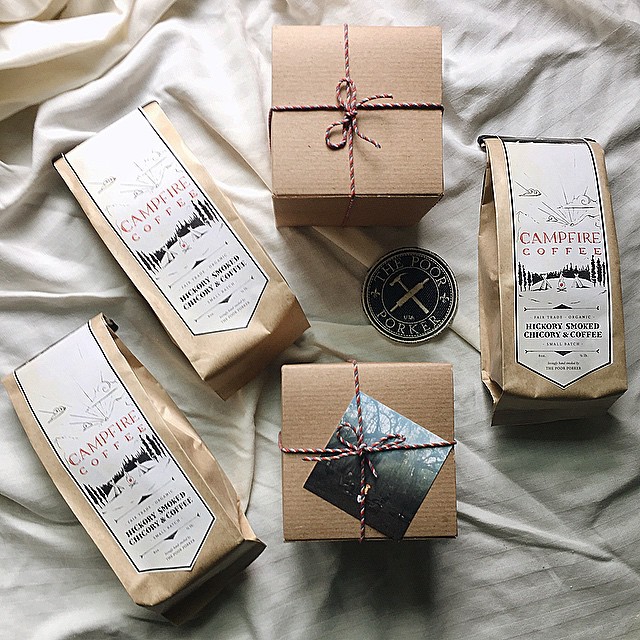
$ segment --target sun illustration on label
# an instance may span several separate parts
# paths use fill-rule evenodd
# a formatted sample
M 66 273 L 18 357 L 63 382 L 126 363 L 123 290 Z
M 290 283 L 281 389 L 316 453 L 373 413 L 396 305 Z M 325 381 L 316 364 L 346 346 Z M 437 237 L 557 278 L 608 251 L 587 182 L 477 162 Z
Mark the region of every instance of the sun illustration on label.
M 547 215 L 547 222 L 559 224 L 565 226 L 575 226 L 588 217 L 595 218 L 597 215 L 596 209 L 598 203 L 587 194 L 588 186 L 584 192 L 569 199 L 563 189 L 565 203 L 554 208 L 547 203 L 543 201 L 539 210 Z
M 81 383 L 75 381 L 85 400 L 81 409 L 75 409 L 69 414 L 72 419 L 70 425 L 81 426 L 83 431 L 103 424 L 109 420 L 117 403 L 122 397 L 122 387 L 117 380 L 100 371 L 100 381 L 87 390 Z
M 598 202 L 589 195 L 587 186 L 582 192 L 569 198 L 564 188 L 562 190 L 564 203 L 554 206 L 545 200 L 541 200 L 537 210 L 546 216 L 543 220 L 539 220 L 530 214 L 521 210 L 517 211 L 518 222 L 522 216 L 528 217 L 539 223 L 548 223 L 571 227 L 578 225 L 587 218 L 594 218 L 596 226 L 600 226 L 597 220 L 598 216 Z M 518 194 L 520 198 L 542 198 L 545 194 L 535 187 L 528 187 L 516 181 L 517 186 L 522 188 L 523 192 Z

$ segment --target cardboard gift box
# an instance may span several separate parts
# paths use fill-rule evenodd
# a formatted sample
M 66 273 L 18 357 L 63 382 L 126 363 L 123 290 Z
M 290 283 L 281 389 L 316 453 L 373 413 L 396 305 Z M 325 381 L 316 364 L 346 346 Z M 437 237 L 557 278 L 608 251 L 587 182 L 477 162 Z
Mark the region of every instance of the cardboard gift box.
M 453 537 L 457 536 L 455 461 L 453 442 L 454 426 L 453 379 L 451 364 L 411 363 L 360 363 L 358 367 L 365 446 L 380 444 L 379 449 L 365 457 L 365 538 L 410 538 Z M 359 514 L 360 460 L 358 455 L 347 455 L 348 447 L 335 436 L 339 423 L 356 425 L 354 370 L 350 363 L 331 364 L 286 365 L 282 369 L 282 429 L 280 441 L 282 460 L 283 527 L 285 540 L 357 539 L 360 534 Z M 399 448 L 417 442 L 448 443 L 447 447 L 383 451 L 386 446 L 393 447 L 393 434 L 405 436 L 404 443 L 397 440 Z M 335 457 L 331 460 L 309 461 L 300 449 L 332 449 Z M 356 441 L 350 429 L 342 431 L 343 441 Z M 371 471 L 369 460 L 377 472 L 376 478 Z
M 270 120 L 273 201 L 277 226 L 334 225 L 364 226 L 373 225 L 406 226 L 417 223 L 443 195 L 442 154 L 442 88 L 441 31 L 440 27 L 370 27 L 346 26 L 276 26 L 273 30 L 272 106 Z

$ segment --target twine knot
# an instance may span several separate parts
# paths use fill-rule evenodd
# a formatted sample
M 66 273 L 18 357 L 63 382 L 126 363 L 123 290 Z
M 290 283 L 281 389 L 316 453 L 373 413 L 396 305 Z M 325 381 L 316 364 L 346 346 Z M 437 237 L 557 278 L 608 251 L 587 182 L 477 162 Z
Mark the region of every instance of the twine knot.
M 378 478 L 378 474 L 369 454 L 400 450 L 412 450 L 443 447 L 456 445 L 455 441 L 440 441 L 425 443 L 407 444 L 405 435 L 397 433 L 391 433 L 370 444 L 366 443 L 364 436 L 364 424 L 362 411 L 358 364 L 352 360 L 353 368 L 357 417 L 356 427 L 347 422 L 340 422 L 335 431 L 336 437 L 343 446 L 339 448 L 291 448 L 282 446 L 280 433 L 278 437 L 278 444 L 281 451 L 287 454 L 315 454 L 304 456 L 302 460 L 312 462 L 326 462 L 352 456 L 357 456 L 359 460 L 360 474 L 359 492 L 355 499 L 359 506 L 360 534 L 359 541 L 363 542 L 365 538 L 365 528 L 366 496 L 371 486 L 366 482 L 365 468 L 368 466 L 374 478 Z M 348 429 L 353 433 L 356 439 L 356 444 L 347 439 L 342 434 L 343 429 Z
M 271 141 L 271 125 L 273 112 L 299 112 L 324 110 L 329 111 L 339 111 L 343 113 L 342 118 L 330 124 L 325 131 L 325 142 L 327 147 L 332 150 L 348 149 L 349 177 L 349 202 L 341 225 L 347 224 L 356 197 L 355 167 L 353 149 L 353 141 L 354 135 L 371 144 L 378 149 L 383 148 L 377 141 L 361 133 L 358 128 L 357 121 L 358 110 L 410 109 L 443 110 L 443 105 L 439 103 L 423 102 L 375 102 L 382 99 L 393 100 L 393 95 L 389 93 L 377 94 L 358 101 L 356 85 L 350 74 L 349 33 L 348 24 L 344 23 L 343 30 L 345 73 L 336 86 L 336 104 L 310 104 L 276 105 L 272 106 L 269 113 L 269 137 Z M 337 127 L 342 129 L 342 136 L 338 142 L 332 142 L 331 137 Z
M 354 134 L 380 150 L 381 146 L 377 141 L 361 133 L 357 125 L 357 121 L 358 109 L 365 104 L 374 100 L 383 99 L 393 99 L 393 94 L 376 94 L 359 101 L 357 99 L 357 89 L 355 83 L 350 77 L 346 76 L 341 79 L 336 87 L 336 96 L 337 106 L 343 113 L 343 118 L 330 124 L 327 128 L 325 134 L 325 140 L 327 147 L 333 150 L 338 150 L 344 148 L 347 144 L 350 137 Z M 342 136 L 339 142 L 335 143 L 331 141 L 331 136 L 333 132 L 337 127 L 342 127 Z

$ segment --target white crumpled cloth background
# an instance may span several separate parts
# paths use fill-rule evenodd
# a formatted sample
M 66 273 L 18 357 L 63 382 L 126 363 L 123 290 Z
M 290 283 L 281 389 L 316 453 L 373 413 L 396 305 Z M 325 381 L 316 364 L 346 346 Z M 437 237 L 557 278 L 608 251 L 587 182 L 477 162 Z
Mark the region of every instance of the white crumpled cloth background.
M 252 525 L 269 546 L 264 554 L 195 621 L 178 630 L 132 602 L 55 489 L 32 450 L 5 394 L 0 395 L 0 635 L 6 639 L 195 638 L 237 639 L 412 638 L 640 638 L 640 431 L 638 427 L 640 272 L 638 263 L 640 7 L 634 0 L 429 0 L 356 0 L 349 2 L 310 0 L 3 0 L 0 4 L 0 371 L 5 374 L 101 310 L 118 321 L 123 339 L 174 397 L 218 458 L 245 500 Z M 489 400 L 479 380 L 476 238 L 484 156 L 475 141 L 482 134 L 595 137 L 605 148 L 621 250 L 630 388 L 606 416 L 588 422 L 510 429 L 489 427 Z M 158 99 L 190 147 L 199 156 L 292 285 L 312 323 L 312 329 L 265 372 L 225 404 L 200 382 L 101 242 L 49 161 L 151 98 Z M 345 22 L 380 25 L 442 25 L 444 42 L 446 196 L 416 229 L 275 229 L 271 210 L 267 118 L 270 101 L 271 25 Z M 280 457 L 276 442 L 280 419 L 279 365 L 283 362 L 332 361 L 352 355 L 364 361 L 449 361 L 454 363 L 460 538 L 395 544 L 281 542 Z M 451 328 L 424 346 L 392 345 L 368 325 L 360 306 L 360 287 L 368 265 L 389 249 L 416 244 L 440 253 L 457 273 L 460 304 Z

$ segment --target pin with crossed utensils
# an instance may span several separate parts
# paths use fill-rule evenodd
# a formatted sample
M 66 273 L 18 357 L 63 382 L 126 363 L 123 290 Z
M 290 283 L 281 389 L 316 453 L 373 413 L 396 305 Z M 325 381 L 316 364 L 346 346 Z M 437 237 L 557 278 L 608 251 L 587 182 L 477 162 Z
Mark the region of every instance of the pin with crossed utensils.
M 431 251 L 418 247 L 407 247 L 394 250 L 383 256 L 369 269 L 363 283 L 362 292 L 363 309 L 370 323 L 386 337 L 403 344 L 417 344 L 425 341 L 441 332 L 451 321 L 457 307 L 457 287 L 454 274 L 443 259 Z M 406 304 L 411 300 L 415 306 Z M 414 310 L 408 313 L 407 306 Z
M 397 301 L 390 311 L 392 313 L 397 309 L 404 305 L 407 301 L 411 299 L 419 306 L 427 317 L 430 313 L 418 298 L 416 294 L 421 291 L 429 279 L 425 279 L 410 289 L 408 289 L 401 279 L 403 274 L 399 274 L 388 284 L 391 286 L 398 284 L 407 292 Z

